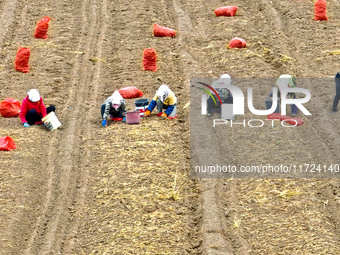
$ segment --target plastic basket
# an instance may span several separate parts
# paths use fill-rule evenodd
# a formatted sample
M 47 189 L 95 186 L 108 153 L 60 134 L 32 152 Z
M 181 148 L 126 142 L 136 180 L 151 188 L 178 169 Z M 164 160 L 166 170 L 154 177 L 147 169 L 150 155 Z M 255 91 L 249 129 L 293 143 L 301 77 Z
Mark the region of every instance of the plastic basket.
M 138 111 L 133 111 L 131 112 L 127 112 L 125 113 L 126 121 L 127 124 L 139 124 L 140 122 L 140 112 Z

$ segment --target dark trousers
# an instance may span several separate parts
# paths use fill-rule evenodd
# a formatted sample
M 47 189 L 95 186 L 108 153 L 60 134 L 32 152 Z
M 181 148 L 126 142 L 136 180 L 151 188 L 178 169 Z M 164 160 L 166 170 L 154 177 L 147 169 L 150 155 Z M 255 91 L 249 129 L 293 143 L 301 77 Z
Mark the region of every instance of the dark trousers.
M 215 113 L 220 114 L 221 114 L 221 106 L 219 101 L 217 97 L 215 95 L 214 98 L 217 103 L 217 105 L 215 105 L 214 100 L 210 97 L 208 98 L 207 103 L 207 112 L 212 115 Z M 222 103 L 229 104 L 233 104 L 233 97 L 230 93 L 229 96 L 227 98 L 223 99 L 223 98 L 221 99 Z
M 294 104 L 292 104 L 291 107 L 291 114 L 297 115 L 298 111 L 298 107 Z M 293 96 L 292 94 L 291 99 L 295 99 L 297 98 L 295 93 L 293 93 Z M 273 95 L 273 92 L 271 92 L 269 96 L 270 97 L 274 96 Z M 290 95 L 288 92 L 288 96 Z M 279 96 L 280 98 L 280 95 Z
M 337 109 L 338 104 L 340 99 L 340 77 L 337 77 L 336 75 L 335 79 L 336 87 L 336 94 L 333 101 L 332 110 L 333 111 L 335 112 Z
M 113 118 L 124 118 L 124 115 L 122 111 L 115 111 L 112 107 L 109 112 L 109 113 L 112 117 Z M 101 113 L 102 119 L 105 111 L 105 104 L 102 104 L 101 109 Z
M 158 100 L 156 101 L 158 114 L 164 111 L 163 110 L 163 109 L 167 110 L 169 106 L 164 104 L 160 99 L 156 99 Z M 174 106 L 173 110 L 172 111 L 169 115 L 168 117 L 174 117 L 176 116 L 177 104 L 177 102 Z
M 37 122 L 41 121 L 42 117 L 42 115 L 37 113 L 38 112 L 34 109 L 30 109 L 32 110 L 27 111 L 26 116 L 25 115 L 26 120 L 29 125 L 34 125 L 35 122 Z M 55 107 L 52 105 L 46 108 L 47 114 L 53 111 L 54 113 L 55 111 Z

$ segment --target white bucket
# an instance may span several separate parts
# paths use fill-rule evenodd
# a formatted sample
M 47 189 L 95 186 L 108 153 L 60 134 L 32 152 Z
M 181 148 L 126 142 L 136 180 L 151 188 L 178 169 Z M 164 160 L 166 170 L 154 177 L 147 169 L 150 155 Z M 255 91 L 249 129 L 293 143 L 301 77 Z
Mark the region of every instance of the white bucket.
M 143 116 L 148 106 L 139 106 L 141 107 L 137 107 L 136 106 L 135 111 L 139 111 L 140 112 L 140 116 Z
M 45 126 L 51 131 L 56 129 L 61 126 L 61 124 L 53 111 L 51 112 L 44 117 L 42 118 L 42 122 L 43 120 Z

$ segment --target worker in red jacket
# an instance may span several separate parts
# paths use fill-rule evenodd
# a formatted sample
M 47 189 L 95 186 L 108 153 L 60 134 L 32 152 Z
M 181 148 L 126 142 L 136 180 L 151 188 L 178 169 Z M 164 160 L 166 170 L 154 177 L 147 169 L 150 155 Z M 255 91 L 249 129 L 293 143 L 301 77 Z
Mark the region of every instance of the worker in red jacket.
M 20 117 L 22 123 L 24 127 L 28 127 L 31 125 L 38 124 L 43 124 L 42 120 L 41 119 L 46 116 L 49 112 L 55 111 L 55 107 L 52 105 L 47 108 L 45 106 L 41 97 L 37 89 L 32 89 L 27 93 L 27 97 L 23 100 L 21 108 Z

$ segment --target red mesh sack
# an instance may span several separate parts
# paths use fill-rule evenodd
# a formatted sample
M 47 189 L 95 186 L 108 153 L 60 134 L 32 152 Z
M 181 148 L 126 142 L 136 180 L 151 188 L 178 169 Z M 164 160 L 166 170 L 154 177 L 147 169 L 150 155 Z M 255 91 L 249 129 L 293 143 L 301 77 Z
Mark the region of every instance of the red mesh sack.
M 298 126 L 304 123 L 305 122 L 301 119 L 303 118 L 297 118 L 299 117 L 293 118 L 291 118 L 287 116 L 284 117 L 288 117 L 281 120 L 285 120 L 285 122 L 289 123 L 289 124 Z
M 17 52 L 15 62 L 15 70 L 25 73 L 29 72 L 29 63 L 30 53 L 30 49 L 26 47 L 20 47 Z
M 118 90 L 118 91 L 124 99 L 129 99 L 142 97 L 144 93 L 137 88 L 133 86 L 129 86 Z
M 288 116 L 282 115 L 279 113 L 272 113 L 274 114 L 270 114 L 266 117 L 269 119 L 279 119 L 281 121 L 285 120 L 284 121 L 292 125 L 296 125 L 296 126 L 300 125 L 304 123 L 303 119 L 298 117 L 293 118 Z
M 43 39 L 47 39 L 48 38 L 47 34 L 50 18 L 48 17 L 44 17 L 44 18 L 40 20 L 37 24 L 35 32 L 35 38 Z
M 327 21 L 328 19 L 326 15 L 326 1 L 324 0 L 317 0 L 315 3 L 315 16 L 314 20 L 319 21 Z
M 7 136 L 8 137 L 1 137 L 0 140 L 0 150 L 9 151 L 13 149 L 16 149 L 16 146 L 12 138 Z
M 274 113 L 270 114 L 266 117 L 269 119 L 277 119 L 281 120 L 282 116 L 280 113 Z
M 157 63 L 156 65 L 157 58 L 156 51 L 152 48 L 148 48 L 144 50 L 143 55 L 143 70 L 152 71 L 157 71 Z
M 6 99 L 0 103 L 0 113 L 2 117 L 15 117 L 19 115 L 21 108 L 20 102 L 12 98 L 8 98 Z
M 167 27 L 156 25 L 158 24 L 154 24 L 153 33 L 155 37 L 170 37 L 174 38 L 176 35 L 176 34 L 175 30 L 172 29 Z
M 236 37 L 234 38 L 230 41 L 230 42 L 228 46 L 230 48 L 245 48 L 246 46 L 246 42 L 245 40 L 241 38 Z
M 233 16 L 235 15 L 238 8 L 239 7 L 233 6 L 227 6 L 225 7 L 221 7 L 216 9 L 215 12 L 216 16 Z

